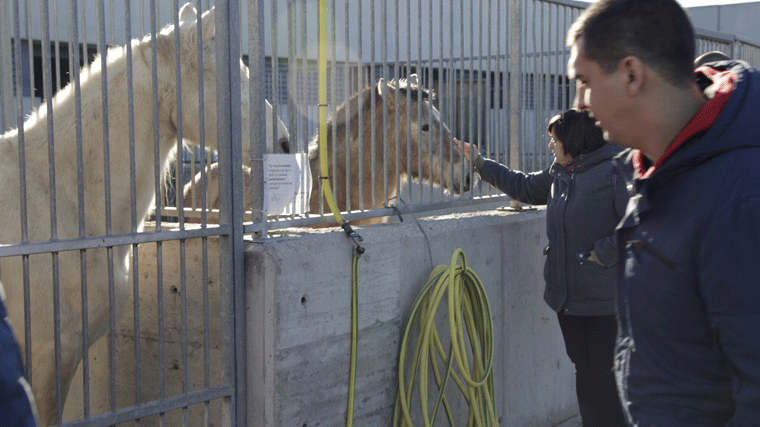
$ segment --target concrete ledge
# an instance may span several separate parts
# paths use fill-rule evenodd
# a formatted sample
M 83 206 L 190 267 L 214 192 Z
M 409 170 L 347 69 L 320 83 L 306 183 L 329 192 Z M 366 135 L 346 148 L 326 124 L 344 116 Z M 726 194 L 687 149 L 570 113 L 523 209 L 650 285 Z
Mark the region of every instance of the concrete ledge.
M 448 264 L 456 247 L 464 249 L 469 263 L 483 282 L 489 295 L 495 330 L 495 382 L 497 411 L 504 426 L 550 426 L 577 414 L 573 368 L 567 357 L 555 315 L 543 302 L 543 249 L 546 244 L 545 210 L 518 213 L 493 211 L 449 215 L 359 229 L 366 251 L 359 264 L 359 347 L 355 413 L 356 425 L 387 426 L 392 419 L 397 373 L 398 350 L 408 311 L 434 265 Z M 249 361 L 248 426 L 312 426 L 341 425 L 345 423 L 349 365 L 351 268 L 352 244 L 338 228 L 315 230 L 284 229 L 283 236 L 248 245 L 246 256 L 247 277 Z M 467 417 L 461 398 L 449 397 L 460 401 L 457 413 Z

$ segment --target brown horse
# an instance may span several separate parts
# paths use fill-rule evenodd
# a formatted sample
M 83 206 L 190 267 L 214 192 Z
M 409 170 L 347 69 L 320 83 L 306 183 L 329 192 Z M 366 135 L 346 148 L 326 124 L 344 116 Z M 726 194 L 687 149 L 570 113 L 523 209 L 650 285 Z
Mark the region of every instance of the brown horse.
M 386 204 L 383 176 L 376 178 L 377 188 L 372 196 L 371 171 L 383 171 L 384 152 L 387 148 L 388 199 L 395 199 L 401 182 L 410 179 L 442 186 L 456 194 L 469 190 L 471 182 L 470 164 L 452 142 L 450 131 L 442 122 L 440 114 L 431 102 L 433 94 L 419 85 L 417 76 L 413 73 L 408 79 L 386 82 L 383 78 L 374 86 L 367 87 L 340 106 L 327 123 L 327 142 L 328 160 L 333 158 L 333 138 L 337 136 L 336 164 L 329 167 L 329 172 L 337 177 L 333 192 L 339 211 L 345 211 L 349 208 L 345 176 L 350 176 L 350 206 L 352 210 L 382 207 Z M 319 213 L 322 198 L 324 211 L 330 213 L 327 204 L 319 190 L 320 167 L 318 137 L 314 137 L 309 145 L 309 155 L 313 186 L 310 201 L 310 212 Z M 372 153 L 372 123 L 375 127 L 374 163 Z M 350 140 L 349 159 L 345 147 L 346 134 Z M 387 123 L 387 141 L 384 142 L 383 123 Z M 376 223 L 384 220 L 370 219 L 358 223 Z M 359 170 L 360 160 L 364 166 L 362 177 Z M 383 114 L 384 103 L 387 107 L 386 121 Z M 396 125 L 398 121 L 398 140 L 396 140 Z M 400 181 L 395 172 L 398 165 Z M 360 139 L 360 123 L 362 131 Z
M 331 163 L 333 156 L 333 127 L 337 136 L 336 165 L 329 167 L 330 174 L 335 173 L 337 185 L 334 191 L 337 206 L 342 212 L 347 210 L 346 178 L 347 167 L 350 172 L 350 208 L 367 210 L 384 206 L 386 201 L 382 174 L 377 174 L 374 199 L 372 193 L 371 170 L 383 172 L 384 148 L 388 149 L 388 199 L 394 199 L 403 181 L 411 179 L 442 186 L 456 194 L 469 189 L 471 182 L 471 166 L 452 142 L 450 131 L 442 122 L 439 112 L 430 102 L 433 96 L 431 92 L 419 86 L 417 76 L 413 74 L 407 79 L 387 82 L 382 79 L 374 86 L 370 86 L 355 94 L 338 108 L 327 124 L 328 157 Z M 312 138 L 308 148 L 313 187 L 310 200 L 310 213 L 320 213 L 320 167 L 317 135 Z M 207 172 L 207 205 L 217 210 L 218 170 L 212 165 Z M 191 183 L 187 184 L 184 191 L 185 206 L 193 206 L 192 188 L 200 188 L 201 176 L 199 172 Z M 250 211 L 250 170 L 244 168 L 246 209 Z M 396 159 L 396 123 L 397 115 L 399 124 L 399 155 Z M 373 121 L 375 125 L 375 147 L 374 166 L 372 156 L 372 125 Z M 385 220 L 376 218 L 356 222 L 362 224 L 378 223 Z M 359 164 L 360 143 L 364 170 L 360 177 Z M 411 169 L 406 168 L 409 162 L 407 143 L 411 144 Z M 387 141 L 383 142 L 383 123 L 387 123 Z M 383 99 L 387 107 L 386 122 L 383 113 Z M 400 173 L 398 181 L 395 171 L 398 163 Z M 347 134 L 350 139 L 348 151 L 345 142 Z M 329 214 L 326 201 L 322 209 Z M 362 138 L 359 137 L 360 121 L 362 128 Z M 409 124 L 412 132 L 407 137 Z M 374 113 L 372 107 L 373 97 L 375 102 Z M 396 99 L 400 105 L 396 111 Z M 199 197 L 196 191 L 196 205 Z M 197 221 L 189 218 L 188 222 Z

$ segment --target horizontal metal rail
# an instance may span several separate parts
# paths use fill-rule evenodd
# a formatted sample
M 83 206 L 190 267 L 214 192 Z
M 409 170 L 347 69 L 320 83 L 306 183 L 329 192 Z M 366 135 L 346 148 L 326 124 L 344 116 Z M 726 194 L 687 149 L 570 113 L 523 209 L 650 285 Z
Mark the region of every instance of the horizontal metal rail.
M 342 213 L 345 220 L 352 221 L 382 217 L 393 217 L 404 216 L 408 214 L 428 213 L 433 214 L 442 210 L 451 210 L 462 207 L 483 205 L 501 202 L 507 203 L 512 199 L 504 194 L 489 196 L 483 196 L 471 199 L 458 199 L 426 204 L 412 204 L 393 207 L 379 208 L 361 212 Z M 296 227 L 306 227 L 334 223 L 334 217 L 330 214 L 323 215 L 311 215 L 307 217 L 297 217 L 266 222 L 267 231 Z M 259 223 L 245 224 L 245 234 L 261 231 L 264 226 Z
M 183 395 L 176 396 L 139 405 L 77 421 L 66 423 L 66 427 L 98 427 L 126 422 L 164 413 L 174 410 L 183 408 L 219 399 L 233 396 L 234 392 L 234 387 L 227 385 L 223 385 L 212 388 L 187 393 Z
M 104 248 L 128 245 L 189 239 L 225 235 L 229 234 L 231 226 L 214 224 L 201 228 L 190 228 L 120 235 L 110 235 L 60 240 L 0 245 L 0 257 L 17 256 L 80 250 L 87 249 Z

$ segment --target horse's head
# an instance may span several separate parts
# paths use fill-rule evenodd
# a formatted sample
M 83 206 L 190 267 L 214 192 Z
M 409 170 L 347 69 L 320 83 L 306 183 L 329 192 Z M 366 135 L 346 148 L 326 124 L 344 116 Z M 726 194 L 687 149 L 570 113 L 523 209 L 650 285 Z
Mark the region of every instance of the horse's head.
M 388 98 L 387 103 L 389 110 L 394 109 L 397 97 L 399 108 L 398 112 L 401 140 L 401 166 L 406 167 L 407 118 L 411 126 L 410 140 L 412 144 L 412 169 L 407 173 L 413 178 L 432 182 L 458 194 L 469 190 L 472 182 L 471 175 L 471 165 L 453 142 L 451 133 L 442 120 L 440 113 L 433 104 L 434 94 L 420 85 L 416 74 L 412 74 L 405 80 L 386 82 L 381 78 L 376 87 L 381 97 L 386 91 Z M 389 139 L 396 137 L 389 132 Z M 421 158 L 422 170 L 418 169 Z
M 215 9 L 211 8 L 200 16 L 190 2 L 186 3 L 179 12 L 179 39 L 182 68 L 181 72 L 182 102 L 181 110 L 183 139 L 199 145 L 201 139 L 200 108 L 204 107 L 204 129 L 205 143 L 209 148 L 217 149 L 217 79 L 215 25 Z M 290 151 L 288 130 L 280 118 L 276 116 L 271 105 L 265 101 L 265 113 L 267 152 L 286 153 Z M 243 161 L 247 162 L 250 157 L 250 140 L 251 130 L 248 67 L 240 60 L 241 133 L 243 142 Z M 165 39 L 172 44 L 176 42 L 176 37 L 171 26 L 161 32 L 167 35 Z M 175 108 L 172 114 L 176 122 L 179 108 Z M 276 129 L 273 123 L 274 119 L 277 123 Z M 199 82 L 202 74 L 202 85 Z M 171 74 L 175 72 L 172 66 Z

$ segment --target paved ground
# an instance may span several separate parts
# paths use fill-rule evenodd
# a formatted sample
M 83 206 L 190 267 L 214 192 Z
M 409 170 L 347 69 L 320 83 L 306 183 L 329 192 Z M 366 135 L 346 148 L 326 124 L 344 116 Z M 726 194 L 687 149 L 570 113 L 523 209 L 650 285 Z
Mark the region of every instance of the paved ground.
M 582 425 L 580 415 L 579 415 L 554 426 L 555 427 L 582 427 Z

